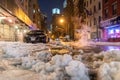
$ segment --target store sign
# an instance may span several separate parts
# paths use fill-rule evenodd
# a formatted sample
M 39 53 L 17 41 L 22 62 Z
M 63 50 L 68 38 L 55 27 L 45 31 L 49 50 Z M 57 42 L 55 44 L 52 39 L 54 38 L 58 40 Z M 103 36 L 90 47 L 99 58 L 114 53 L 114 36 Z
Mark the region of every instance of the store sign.
M 118 24 L 120 24 L 120 16 L 116 17 L 115 17 L 108 20 L 103 21 L 99 24 L 101 24 L 101 27 L 106 27 Z

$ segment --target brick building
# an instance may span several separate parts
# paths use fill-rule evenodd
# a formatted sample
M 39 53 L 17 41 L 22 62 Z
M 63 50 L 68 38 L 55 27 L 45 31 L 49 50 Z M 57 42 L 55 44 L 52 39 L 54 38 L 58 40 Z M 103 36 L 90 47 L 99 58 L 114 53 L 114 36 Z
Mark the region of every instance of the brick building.
M 90 34 L 91 32 L 90 36 L 91 34 L 91 39 L 95 39 L 100 38 L 102 37 L 101 33 L 102 35 L 101 30 L 99 27 L 100 27 L 100 22 L 102 18 L 102 0 L 85 0 L 85 7 L 87 11 L 85 12 L 87 13 L 86 20 L 87 24 L 91 29 Z
M 101 26 L 103 33 L 103 39 L 107 41 L 117 42 L 120 41 L 120 0 L 103 0 L 103 4 L 102 2 L 103 6 L 103 11 L 102 12 L 103 16 L 103 20 L 101 22 Z

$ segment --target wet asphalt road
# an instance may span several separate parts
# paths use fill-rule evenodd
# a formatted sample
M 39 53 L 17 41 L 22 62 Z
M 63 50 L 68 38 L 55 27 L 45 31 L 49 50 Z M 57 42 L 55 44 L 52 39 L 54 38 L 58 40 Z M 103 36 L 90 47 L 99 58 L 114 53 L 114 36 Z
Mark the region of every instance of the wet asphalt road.
M 120 50 L 120 46 L 98 46 L 99 49 L 100 47 L 103 51 L 112 50 L 117 50 L 115 49 Z
M 90 53 L 88 52 L 93 52 L 98 53 L 102 51 L 115 50 L 120 50 L 120 46 L 87 46 L 85 47 L 84 47 L 81 49 L 85 52 Z

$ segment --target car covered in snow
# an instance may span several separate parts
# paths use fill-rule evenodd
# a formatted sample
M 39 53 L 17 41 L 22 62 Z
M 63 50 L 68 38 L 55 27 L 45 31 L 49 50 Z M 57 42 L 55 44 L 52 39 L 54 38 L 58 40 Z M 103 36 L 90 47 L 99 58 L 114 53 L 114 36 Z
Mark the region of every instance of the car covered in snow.
M 24 37 L 24 42 L 31 43 L 38 43 L 41 42 L 39 43 L 44 43 L 48 42 L 48 38 L 46 34 L 45 35 L 44 31 L 40 30 L 32 30 L 28 32 L 27 32 Z

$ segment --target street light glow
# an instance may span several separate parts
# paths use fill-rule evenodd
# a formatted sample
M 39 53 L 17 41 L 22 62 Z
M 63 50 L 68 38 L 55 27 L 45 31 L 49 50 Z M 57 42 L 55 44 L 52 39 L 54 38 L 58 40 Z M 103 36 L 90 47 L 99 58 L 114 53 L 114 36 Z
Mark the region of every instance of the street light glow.
M 64 19 L 60 19 L 60 23 L 63 23 L 64 21 Z

